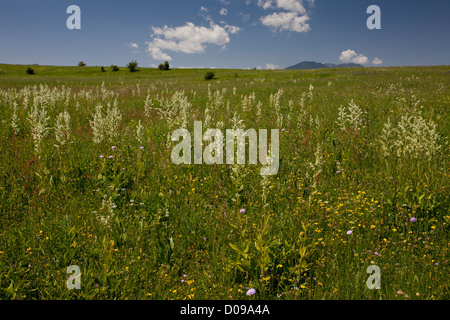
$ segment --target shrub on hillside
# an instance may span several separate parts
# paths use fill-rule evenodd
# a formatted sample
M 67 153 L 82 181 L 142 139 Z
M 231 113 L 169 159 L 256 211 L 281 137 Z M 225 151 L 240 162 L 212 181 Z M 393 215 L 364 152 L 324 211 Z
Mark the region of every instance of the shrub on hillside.
M 170 70 L 170 66 L 168 61 L 164 61 L 166 62 L 160 64 L 158 67 L 159 70 Z
M 33 70 L 31 67 L 29 67 L 26 69 L 26 73 L 31 75 L 34 74 L 35 74 L 34 68 Z
M 137 71 L 138 62 L 134 60 L 132 61 L 131 62 L 127 64 L 127 66 L 130 71 L 130 72 L 134 72 Z
M 206 73 L 204 77 L 205 80 L 210 80 L 214 78 L 215 76 L 214 72 L 209 71 L 209 72 Z

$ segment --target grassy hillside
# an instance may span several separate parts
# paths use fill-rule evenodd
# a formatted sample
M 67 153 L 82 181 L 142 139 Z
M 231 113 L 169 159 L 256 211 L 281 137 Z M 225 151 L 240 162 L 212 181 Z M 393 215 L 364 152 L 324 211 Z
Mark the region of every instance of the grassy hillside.
M 31 66 L 37 74 L 28 76 L 25 65 L 0 65 L 0 299 L 449 299 L 449 293 L 449 112 L 450 67 L 368 68 L 312 70 L 213 70 L 217 79 L 204 81 L 205 69 L 175 69 L 168 71 L 144 68 L 133 74 L 123 67 L 117 72 L 101 72 L 99 67 Z M 171 162 L 172 148 L 178 143 L 170 141 L 170 133 L 184 126 L 192 135 L 195 120 L 203 121 L 203 132 L 206 128 L 279 129 L 280 135 L 280 166 L 277 175 L 261 176 L 261 163 L 240 165 L 216 164 L 176 165 Z M 366 286 L 367 268 L 375 264 L 381 269 L 381 288 L 372 290 Z M 68 290 L 66 270 L 71 265 L 79 266 L 81 273 L 81 289 Z M 250 288 L 257 290 L 254 296 L 245 295 Z

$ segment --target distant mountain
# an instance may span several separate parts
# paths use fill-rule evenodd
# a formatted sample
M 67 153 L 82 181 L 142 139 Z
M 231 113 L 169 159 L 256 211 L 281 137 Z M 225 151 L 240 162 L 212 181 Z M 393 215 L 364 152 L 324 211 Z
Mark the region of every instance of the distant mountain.
M 304 61 L 292 66 L 285 68 L 288 69 L 312 69 L 333 68 L 346 68 L 359 67 L 363 67 L 362 65 L 354 63 L 335 64 L 329 63 L 322 63 L 311 61 Z

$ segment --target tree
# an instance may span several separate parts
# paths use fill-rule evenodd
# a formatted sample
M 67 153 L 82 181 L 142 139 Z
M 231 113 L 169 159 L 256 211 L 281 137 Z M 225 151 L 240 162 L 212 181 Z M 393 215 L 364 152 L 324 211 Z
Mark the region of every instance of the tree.
M 103 66 L 101 68 L 101 72 L 105 72 L 105 70 Z
M 78 64 L 78 66 L 83 67 L 81 66 L 86 66 L 86 64 L 82 61 L 81 60 Z
M 137 71 L 138 62 L 134 60 L 132 61 L 131 62 L 127 64 L 127 66 L 130 71 L 130 72 L 134 72 Z
M 26 69 L 26 73 L 31 75 L 35 74 L 34 68 L 33 70 L 31 67 L 29 67 Z

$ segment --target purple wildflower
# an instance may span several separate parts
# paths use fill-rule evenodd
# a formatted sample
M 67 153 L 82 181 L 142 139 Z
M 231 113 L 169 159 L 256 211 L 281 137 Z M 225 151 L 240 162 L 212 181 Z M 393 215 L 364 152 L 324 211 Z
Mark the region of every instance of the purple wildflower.
M 249 296 L 251 296 L 255 294 L 256 294 L 256 290 L 253 288 L 252 288 L 248 290 L 246 294 Z

